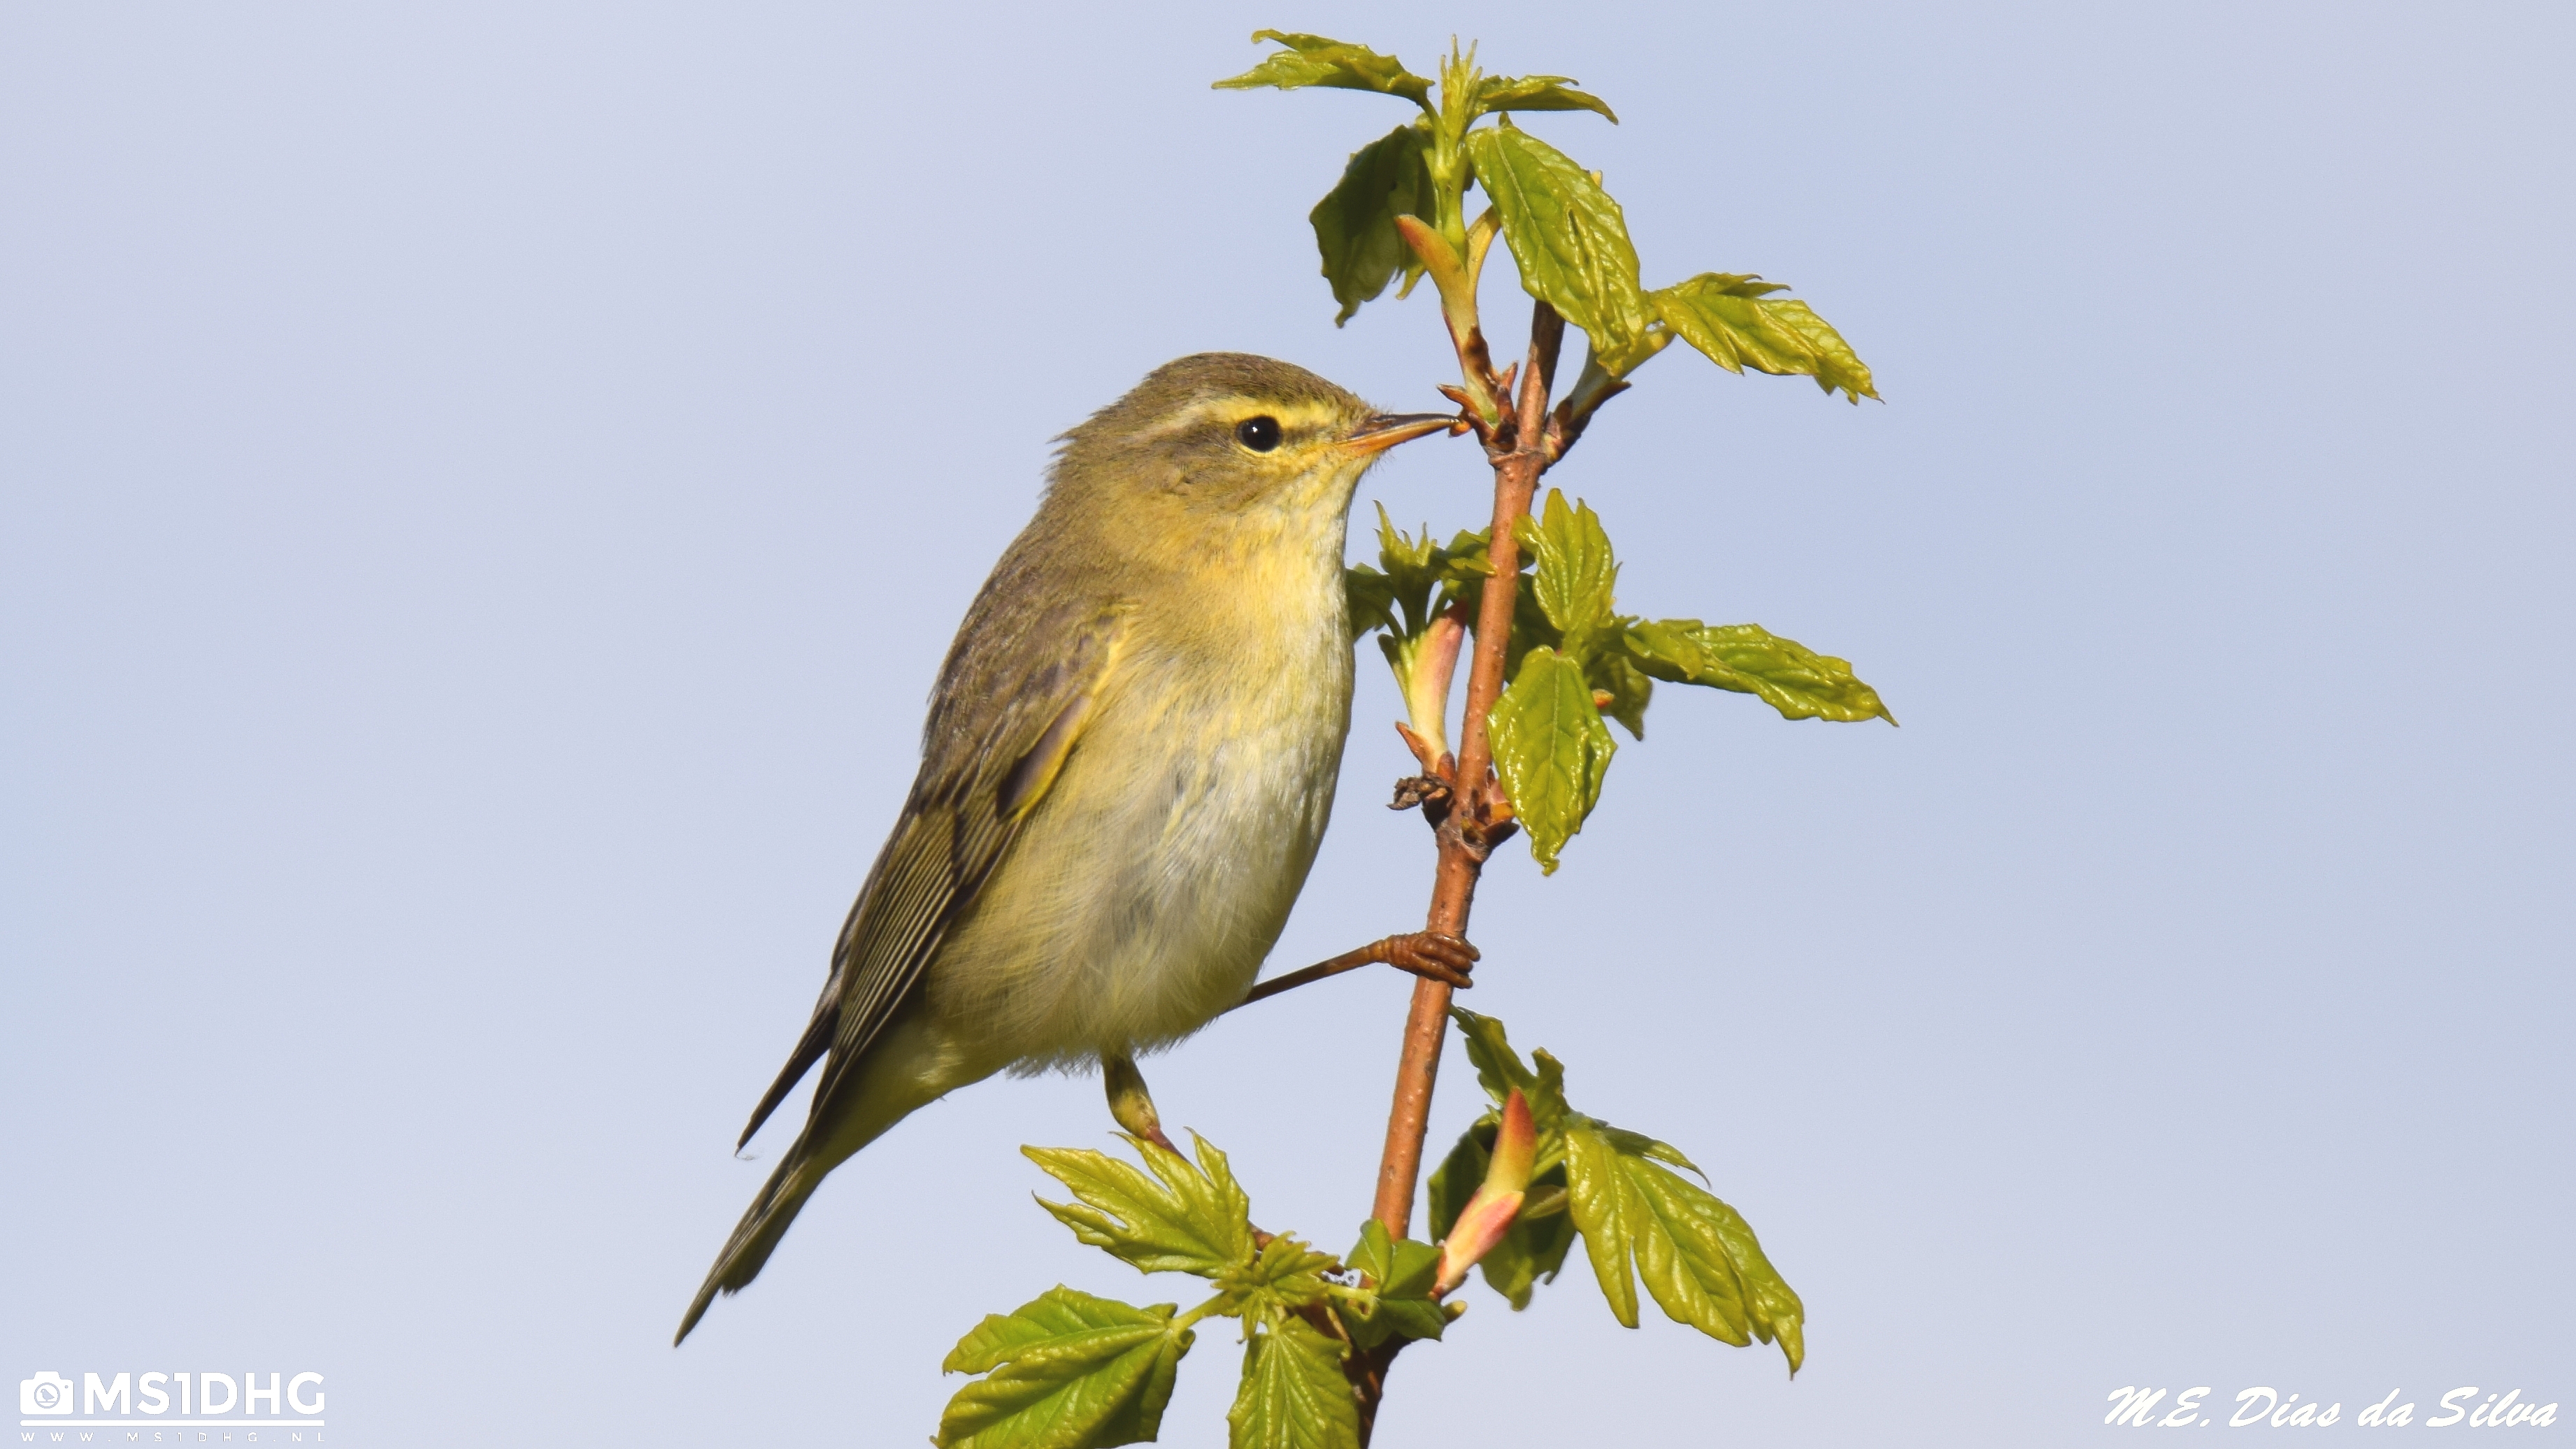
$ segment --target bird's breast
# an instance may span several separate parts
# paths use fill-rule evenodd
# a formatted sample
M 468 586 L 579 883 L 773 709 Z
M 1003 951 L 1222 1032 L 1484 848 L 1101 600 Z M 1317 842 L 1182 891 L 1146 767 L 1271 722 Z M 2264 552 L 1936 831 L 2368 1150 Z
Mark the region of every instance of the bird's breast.
M 1009 1035 L 1025 1065 L 1072 1064 L 1100 1050 L 1150 1047 L 1184 1036 L 1241 999 L 1285 922 L 1325 832 L 1348 724 L 1353 670 L 1335 556 L 1328 599 L 1314 585 L 1273 592 L 1262 609 L 1215 607 L 1181 619 L 1139 619 L 1110 686 L 1046 800 L 1034 811 L 939 967 L 937 994 Z

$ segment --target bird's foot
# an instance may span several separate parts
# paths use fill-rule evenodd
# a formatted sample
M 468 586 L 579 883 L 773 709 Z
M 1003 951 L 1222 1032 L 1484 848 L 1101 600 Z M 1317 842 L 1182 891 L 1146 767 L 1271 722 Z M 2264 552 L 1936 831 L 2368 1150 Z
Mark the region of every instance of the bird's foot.
M 1238 1007 L 1371 964 L 1385 964 L 1463 990 L 1473 986 L 1469 973 L 1482 954 L 1463 938 L 1427 931 L 1387 937 L 1351 952 L 1254 986 Z
M 1439 932 L 1423 931 L 1383 939 L 1364 949 L 1379 961 L 1410 973 L 1446 984 L 1455 989 L 1469 989 L 1473 984 L 1469 975 L 1482 953 L 1465 939 Z
M 1170 1151 L 1178 1151 L 1160 1125 L 1158 1113 L 1133 1058 L 1122 1053 L 1104 1053 L 1101 1059 L 1104 1084 L 1112 1116 L 1125 1132 Z

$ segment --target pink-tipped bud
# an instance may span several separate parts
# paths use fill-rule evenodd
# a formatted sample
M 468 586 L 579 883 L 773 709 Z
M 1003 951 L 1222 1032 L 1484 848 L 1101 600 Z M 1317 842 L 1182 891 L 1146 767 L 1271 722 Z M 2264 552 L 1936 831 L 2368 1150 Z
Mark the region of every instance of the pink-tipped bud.
M 1444 1239 L 1436 1294 L 1445 1295 L 1463 1283 L 1469 1271 L 1499 1243 L 1518 1215 L 1530 1180 L 1535 1151 L 1535 1127 L 1524 1097 L 1516 1088 L 1507 1100 L 1485 1178 Z
M 1445 738 L 1447 703 L 1466 630 L 1461 610 L 1453 608 L 1432 621 L 1425 633 L 1415 644 L 1403 684 L 1410 729 L 1429 751 L 1429 767 L 1450 751 Z

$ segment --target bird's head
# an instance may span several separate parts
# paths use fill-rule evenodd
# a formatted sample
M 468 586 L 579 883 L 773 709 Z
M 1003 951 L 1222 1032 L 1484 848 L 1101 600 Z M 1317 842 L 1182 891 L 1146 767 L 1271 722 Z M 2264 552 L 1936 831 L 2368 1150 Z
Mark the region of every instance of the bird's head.
M 1337 385 L 1294 365 L 1247 354 L 1207 353 L 1180 358 L 1153 371 L 1129 393 L 1065 435 L 1050 486 L 1051 503 L 1086 512 L 1115 512 L 1147 527 L 1199 534 L 1298 532 L 1329 526 L 1335 545 L 1358 478 L 1388 447 L 1452 426 L 1451 415 L 1385 415 Z

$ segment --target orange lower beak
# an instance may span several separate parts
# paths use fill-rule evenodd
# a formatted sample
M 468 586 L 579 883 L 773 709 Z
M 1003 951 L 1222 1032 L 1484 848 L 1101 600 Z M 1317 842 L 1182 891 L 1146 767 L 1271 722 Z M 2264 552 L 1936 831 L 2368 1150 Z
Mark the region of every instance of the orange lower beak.
M 1445 414 L 1375 415 L 1344 441 L 1342 446 L 1364 453 L 1381 452 L 1402 443 L 1434 432 L 1453 429 L 1461 420 L 1456 416 Z

